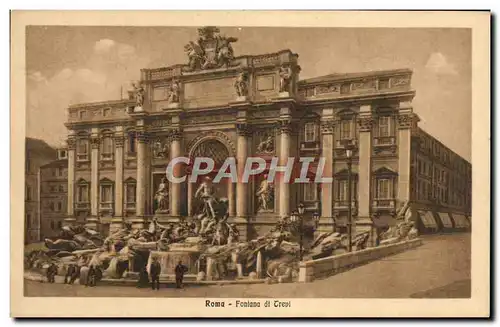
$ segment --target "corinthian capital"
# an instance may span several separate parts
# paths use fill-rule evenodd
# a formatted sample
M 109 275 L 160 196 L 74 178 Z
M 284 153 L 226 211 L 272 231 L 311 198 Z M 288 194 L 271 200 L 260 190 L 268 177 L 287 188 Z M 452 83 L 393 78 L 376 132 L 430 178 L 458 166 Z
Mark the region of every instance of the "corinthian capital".
M 171 130 L 170 131 L 170 135 L 169 135 L 172 141 L 177 141 L 181 140 L 182 136 L 182 133 L 180 129 L 176 128 Z
M 358 120 L 359 131 L 362 132 L 368 132 L 372 130 L 373 123 L 374 121 L 372 117 L 370 116 L 366 117 L 359 117 Z
M 91 145 L 92 149 L 98 149 L 100 145 L 100 141 L 101 141 L 99 137 L 96 136 L 92 136 L 90 140 Z
M 149 139 L 149 136 L 147 132 L 143 131 L 137 131 L 136 134 L 137 141 L 140 143 L 148 143 Z
M 324 134 L 332 134 L 333 132 L 334 126 L 335 126 L 333 121 L 322 121 L 320 127 L 321 125 L 321 133 Z
M 404 114 L 400 114 L 398 117 L 398 127 L 401 129 L 407 129 L 412 128 L 418 123 L 419 119 L 417 115 L 413 113 L 406 113 Z
M 67 144 L 68 150 L 75 150 L 76 148 L 76 139 L 73 137 L 71 137 L 67 139 Z
M 280 133 L 285 134 L 291 134 L 292 130 L 292 124 L 290 120 L 284 119 L 286 120 L 280 120 L 278 124 L 279 124 L 280 132 Z
M 124 136 L 121 134 L 119 134 L 114 136 L 114 142 L 116 147 L 120 148 L 124 146 Z
M 252 131 L 251 126 L 246 123 L 238 123 L 237 126 L 237 131 L 238 135 L 245 136 L 250 136 L 252 135 Z

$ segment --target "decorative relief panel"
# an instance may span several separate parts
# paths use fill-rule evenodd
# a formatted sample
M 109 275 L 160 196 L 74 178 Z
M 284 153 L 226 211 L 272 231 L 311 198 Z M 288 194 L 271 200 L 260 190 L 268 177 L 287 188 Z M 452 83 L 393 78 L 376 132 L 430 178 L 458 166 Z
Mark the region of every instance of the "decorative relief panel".
M 153 158 L 156 159 L 168 159 L 170 155 L 170 147 L 171 137 L 167 136 L 158 136 L 153 139 L 152 144 L 152 148 Z
M 233 78 L 224 78 L 220 79 L 186 83 L 184 87 L 184 108 L 208 107 L 212 106 L 225 105 L 235 99 L 234 86 L 234 82 Z
M 275 76 L 273 75 L 263 75 L 261 76 L 257 76 L 256 82 L 258 91 L 263 91 L 274 90 L 275 88 Z
M 166 100 L 168 97 L 168 90 L 169 90 L 168 86 L 162 85 L 164 86 L 160 86 L 154 87 L 153 92 L 153 100 L 155 101 Z
M 354 91 L 359 90 L 372 90 L 376 89 L 376 80 L 363 80 L 365 81 L 361 81 L 353 82 L 352 85 L 351 89 Z
M 408 76 L 398 76 L 400 77 L 395 77 L 391 78 L 391 82 L 390 83 L 391 87 L 395 87 L 404 86 L 408 85 L 410 81 L 410 77 Z
M 255 135 L 256 141 L 256 154 L 274 154 L 276 145 L 275 144 L 275 132 L 274 127 L 270 129 L 256 131 Z
M 330 93 L 339 93 L 340 91 L 340 85 L 338 84 L 333 84 L 329 85 L 320 85 L 316 87 L 315 94 L 318 95 Z
M 358 120 L 359 131 L 362 132 L 364 132 L 371 131 L 373 126 L 374 120 L 372 117 L 359 117 Z

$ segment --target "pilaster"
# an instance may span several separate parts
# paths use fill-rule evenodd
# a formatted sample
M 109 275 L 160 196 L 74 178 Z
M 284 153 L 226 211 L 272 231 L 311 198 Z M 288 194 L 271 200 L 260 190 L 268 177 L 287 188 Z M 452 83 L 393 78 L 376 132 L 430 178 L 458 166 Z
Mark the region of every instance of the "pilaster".
M 147 145 L 149 141 L 148 135 L 143 126 L 138 126 L 138 130 L 136 134 L 137 140 L 137 175 L 136 182 L 137 180 L 136 189 L 136 220 L 133 224 L 139 228 L 144 222 L 145 209 L 146 197 L 146 179 L 147 177 L 145 173 Z
M 246 122 L 237 123 L 237 170 L 238 174 L 237 189 L 236 214 L 237 217 L 244 218 L 246 219 L 248 215 L 248 182 L 243 181 L 244 170 L 249 150 L 249 144 L 248 139 L 252 133 L 250 126 Z

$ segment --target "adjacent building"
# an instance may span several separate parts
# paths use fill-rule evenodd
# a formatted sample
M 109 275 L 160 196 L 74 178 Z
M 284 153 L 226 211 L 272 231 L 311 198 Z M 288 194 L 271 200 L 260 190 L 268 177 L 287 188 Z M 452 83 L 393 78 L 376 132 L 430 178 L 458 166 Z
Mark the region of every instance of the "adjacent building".
M 40 191 L 39 195 L 40 209 L 40 230 L 41 240 L 46 238 L 57 237 L 60 233 L 64 220 L 67 216 L 67 203 L 68 195 L 67 191 L 68 183 L 67 175 L 68 165 L 66 148 L 61 148 L 57 150 L 57 159 L 50 162 L 40 167 Z
M 279 218 L 289 216 L 301 201 L 306 205 L 306 214 L 320 213 L 319 231 L 343 230 L 347 226 L 349 171 L 352 178 L 352 202 L 355 231 L 372 230 L 375 239 L 378 231 L 394 223 L 398 211 L 406 205 L 420 222 L 425 220 L 422 229 L 429 228 L 428 211 L 436 221 L 440 213 L 470 216 L 471 165 L 419 128 L 412 104 L 415 93 L 411 86 L 412 71 L 407 69 L 330 75 L 300 80 L 299 55 L 288 50 L 253 56 L 234 57 L 231 45 L 234 39 L 220 36 L 215 28 L 202 28 L 197 43 L 203 50 L 204 56 L 189 55 L 187 63 L 161 68 L 141 70 L 141 81 L 129 95 L 128 99 L 73 105 L 68 108 L 67 212 L 66 223 L 71 224 L 79 221 L 105 232 L 119 228 L 126 221 L 140 228 L 155 215 L 161 221 L 175 221 L 198 212 L 200 204 L 194 195 L 199 183 L 169 184 L 168 210 L 160 210 L 155 195 L 165 175 L 165 169 L 172 158 L 183 156 L 192 158 L 197 156 L 212 157 L 218 166 L 228 157 L 235 157 L 240 173 L 248 156 L 260 156 L 270 163 L 271 157 L 278 157 L 283 165 L 289 157 L 325 157 L 324 177 L 333 177 L 333 184 L 290 184 L 277 179 L 266 196 L 267 206 L 263 207 L 257 194 L 266 171 L 249 183 L 223 181 L 215 186 L 217 197 L 229 198 L 230 221 L 237 225 L 243 238 L 252 238 L 268 230 Z M 314 178 L 318 164 L 318 159 L 310 165 L 310 177 Z M 351 157 L 346 150 L 346 143 L 354 146 Z M 174 174 L 190 174 L 190 166 Z
M 56 158 L 56 150 L 50 146 L 44 141 L 33 138 L 26 138 L 25 147 L 25 233 L 25 243 L 32 243 L 40 241 L 41 236 L 40 233 L 40 203 L 38 195 L 40 194 L 40 175 L 39 177 L 40 167 L 53 160 Z

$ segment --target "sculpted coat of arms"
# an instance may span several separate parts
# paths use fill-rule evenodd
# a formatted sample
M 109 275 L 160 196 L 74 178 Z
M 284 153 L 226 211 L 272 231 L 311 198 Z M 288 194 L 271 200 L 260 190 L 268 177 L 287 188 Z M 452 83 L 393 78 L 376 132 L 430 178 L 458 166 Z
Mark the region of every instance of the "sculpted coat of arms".
M 187 54 L 189 60 L 188 65 L 185 69 L 187 71 L 192 71 L 217 68 L 222 67 L 228 67 L 232 65 L 232 61 L 234 58 L 234 52 L 231 44 L 237 41 L 239 39 L 232 37 L 227 37 L 219 34 L 219 28 L 210 26 L 198 29 L 199 39 L 195 42 L 191 41 L 185 45 L 185 51 Z

